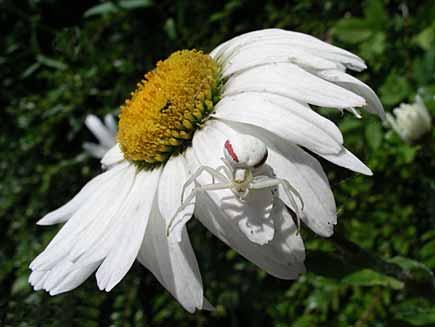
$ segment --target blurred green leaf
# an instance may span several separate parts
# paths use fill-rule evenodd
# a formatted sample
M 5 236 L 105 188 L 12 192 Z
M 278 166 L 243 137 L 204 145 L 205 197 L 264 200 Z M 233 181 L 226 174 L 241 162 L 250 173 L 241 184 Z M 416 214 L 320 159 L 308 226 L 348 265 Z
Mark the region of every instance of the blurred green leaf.
M 61 70 L 65 70 L 67 67 L 67 65 L 62 62 L 58 60 L 52 59 L 42 55 L 38 55 L 37 57 L 37 61 L 42 65 L 53 68 Z
M 36 62 L 28 67 L 21 75 L 22 78 L 26 78 L 30 76 L 40 67 L 41 67 L 41 63 L 40 62 Z
M 377 32 L 372 35 L 372 36 L 369 41 L 365 42 L 361 45 L 361 55 L 365 58 L 371 60 L 375 57 L 381 55 L 382 55 L 385 50 L 387 41 L 386 42 L 386 37 L 385 33 L 381 32 Z
M 362 126 L 363 125 L 361 121 L 357 119 L 353 119 L 355 118 L 352 116 L 345 116 L 343 120 L 341 120 L 339 124 L 340 130 L 344 133 L 348 133 L 352 131 L 356 130 Z
M 435 24 L 429 27 L 428 27 L 415 36 L 414 40 L 416 44 L 417 44 L 424 50 L 428 51 L 433 45 L 435 41 Z
M 414 280 L 418 282 L 427 282 L 432 283 L 435 287 L 435 281 L 433 272 L 426 266 L 422 263 L 412 259 L 399 256 L 392 258 L 388 261 L 398 265 L 411 275 Z
M 333 33 L 339 40 L 350 43 L 359 43 L 363 41 L 368 39 L 372 34 L 371 27 L 367 21 L 362 19 L 356 18 L 346 18 L 341 20 L 334 26 Z
M 354 286 L 382 286 L 391 288 L 397 290 L 403 289 L 404 285 L 403 282 L 391 277 L 382 274 L 369 269 L 364 269 L 359 271 L 358 271 L 347 276 L 342 279 L 342 283 Z
M 382 102 L 386 105 L 398 105 L 402 101 L 408 97 L 414 92 L 406 77 L 402 76 L 395 72 L 391 72 L 388 76 L 385 82 L 380 89 L 381 98 Z
M 383 48 L 383 44 L 385 39 L 384 28 L 387 18 L 382 2 L 377 0 L 367 0 L 364 5 L 364 18 L 347 17 L 340 20 L 336 23 L 332 31 L 333 33 L 338 39 L 351 44 L 353 43 L 358 44 L 370 39 L 370 44 L 376 44 L 377 51 Z
M 435 308 L 432 304 L 425 301 L 421 299 L 409 299 L 411 300 L 406 300 L 393 307 L 392 310 L 394 313 L 396 319 L 404 321 L 414 326 L 435 326 Z
M 370 24 L 372 29 L 382 30 L 387 22 L 388 18 L 385 10 L 383 1 L 375 0 L 366 0 L 364 4 L 364 16 Z
M 384 132 L 383 134 L 383 129 L 380 122 L 376 120 L 372 120 L 366 124 L 365 127 L 365 137 L 369 146 L 374 150 L 378 149 L 380 146 L 383 138 Z
M 333 32 L 336 37 L 340 40 L 351 43 L 359 43 L 368 39 L 372 34 L 370 27 L 366 21 L 358 18 L 345 18 L 337 23 L 334 28 Z
M 415 59 L 413 66 L 413 70 L 416 81 L 420 84 L 428 88 L 434 87 L 430 84 L 435 82 L 435 48 L 430 48 L 422 57 Z
M 84 13 L 84 17 L 88 17 L 108 14 L 117 12 L 121 9 L 130 10 L 140 8 L 148 7 L 152 5 L 152 0 L 122 0 L 118 2 L 115 1 L 111 2 L 105 2 L 101 4 L 95 6 L 89 9 Z
M 240 0 L 229 0 L 225 5 L 223 9 L 212 14 L 209 18 L 209 22 L 211 23 L 217 21 L 222 20 L 229 16 L 242 5 Z

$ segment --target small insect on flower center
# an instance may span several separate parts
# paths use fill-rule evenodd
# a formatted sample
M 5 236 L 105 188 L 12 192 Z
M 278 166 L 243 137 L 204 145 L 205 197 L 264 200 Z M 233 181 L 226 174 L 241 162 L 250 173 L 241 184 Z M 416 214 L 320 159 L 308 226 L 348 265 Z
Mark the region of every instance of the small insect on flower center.
M 180 153 L 190 144 L 194 131 L 202 125 L 212 111 L 215 103 L 219 100 L 220 82 L 219 65 L 208 55 L 196 50 L 182 50 L 174 53 L 166 60 L 158 62 L 156 69 L 146 74 L 144 80 L 139 83 L 136 90 L 121 108 L 118 137 L 118 141 L 126 159 L 131 161 L 143 168 L 150 168 L 164 163 L 172 155 Z

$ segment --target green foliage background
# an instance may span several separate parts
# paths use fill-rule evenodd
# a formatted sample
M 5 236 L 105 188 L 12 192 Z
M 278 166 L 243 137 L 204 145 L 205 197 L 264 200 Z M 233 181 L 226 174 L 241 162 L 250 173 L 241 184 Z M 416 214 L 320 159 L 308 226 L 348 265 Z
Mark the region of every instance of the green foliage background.
M 435 1 L 376 0 L 356 1 L 243 1 L 122 0 L 118 2 L 33 0 L 23 1 L 2 0 L 0 4 L 0 220 L 0 326 L 376 326 L 435 326 L 434 295 L 413 290 L 401 281 L 383 274 L 372 267 L 350 267 L 331 242 L 304 231 L 308 254 L 308 273 L 296 281 L 282 281 L 266 275 L 215 238 L 196 222 L 190 223 L 190 231 L 203 275 L 206 295 L 217 308 L 212 312 L 186 313 L 145 269 L 137 264 L 111 293 L 98 292 L 94 277 L 72 292 L 54 297 L 31 290 L 27 283 L 29 262 L 44 248 L 59 227 L 36 227 L 35 222 L 46 213 L 62 204 L 78 191 L 85 182 L 100 172 L 99 163 L 82 152 L 82 143 L 93 138 L 82 122 L 88 113 L 100 115 L 117 110 L 144 73 L 176 49 L 197 48 L 208 51 L 230 37 L 259 28 L 276 27 L 308 33 L 355 52 L 367 61 L 369 69 L 357 76 L 376 89 L 388 112 L 402 101 L 411 102 L 418 91 L 433 115 L 435 111 Z M 411 274 L 423 274 L 430 280 L 435 266 L 435 168 L 433 133 L 421 145 L 406 145 L 374 117 L 366 115 L 360 120 L 325 110 L 325 114 L 337 121 L 344 134 L 346 145 L 370 166 L 375 173 L 373 177 L 360 176 L 325 163 L 340 211 L 338 232 L 373 254 L 388 261 L 392 258 Z

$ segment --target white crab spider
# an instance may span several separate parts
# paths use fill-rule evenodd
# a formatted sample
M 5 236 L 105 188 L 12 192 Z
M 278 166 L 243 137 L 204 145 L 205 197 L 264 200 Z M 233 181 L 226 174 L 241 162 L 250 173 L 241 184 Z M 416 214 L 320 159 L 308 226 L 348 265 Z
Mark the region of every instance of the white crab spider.
M 269 188 L 272 190 L 281 185 L 285 193 L 296 212 L 297 219 L 298 231 L 300 230 L 300 219 L 304 205 L 301 197 L 297 190 L 291 186 L 287 180 L 265 175 L 258 174 L 259 169 L 264 166 L 268 156 L 268 150 L 264 143 L 255 137 L 248 135 L 240 135 L 237 139 L 227 140 L 224 144 L 224 158 L 221 158 L 223 165 L 213 168 L 204 165 L 199 167 L 189 178 L 185 183 L 182 190 L 181 200 L 181 204 L 169 222 L 167 228 L 167 236 L 172 230 L 174 222 L 178 214 L 186 208 L 199 192 L 203 192 L 226 189 L 230 189 L 240 201 L 245 201 L 250 191 L 255 190 Z M 193 183 L 199 184 L 197 178 L 204 173 L 208 173 L 212 178 L 212 184 L 195 186 L 185 200 L 184 195 L 187 187 Z M 294 193 L 301 204 L 296 204 Z

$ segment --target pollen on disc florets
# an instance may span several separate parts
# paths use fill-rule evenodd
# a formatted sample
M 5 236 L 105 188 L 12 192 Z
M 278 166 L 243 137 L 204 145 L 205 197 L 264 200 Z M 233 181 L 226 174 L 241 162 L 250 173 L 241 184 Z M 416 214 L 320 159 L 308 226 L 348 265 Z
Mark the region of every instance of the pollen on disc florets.
M 215 61 L 208 55 L 196 50 L 182 50 L 174 53 L 164 61 L 158 61 L 156 69 L 146 74 L 144 79 L 138 84 L 137 88 L 121 108 L 117 139 L 126 159 L 130 160 L 142 167 L 152 167 L 163 163 L 173 154 L 181 152 L 190 142 L 194 132 L 205 121 L 218 99 L 220 86 L 220 76 L 219 67 Z

